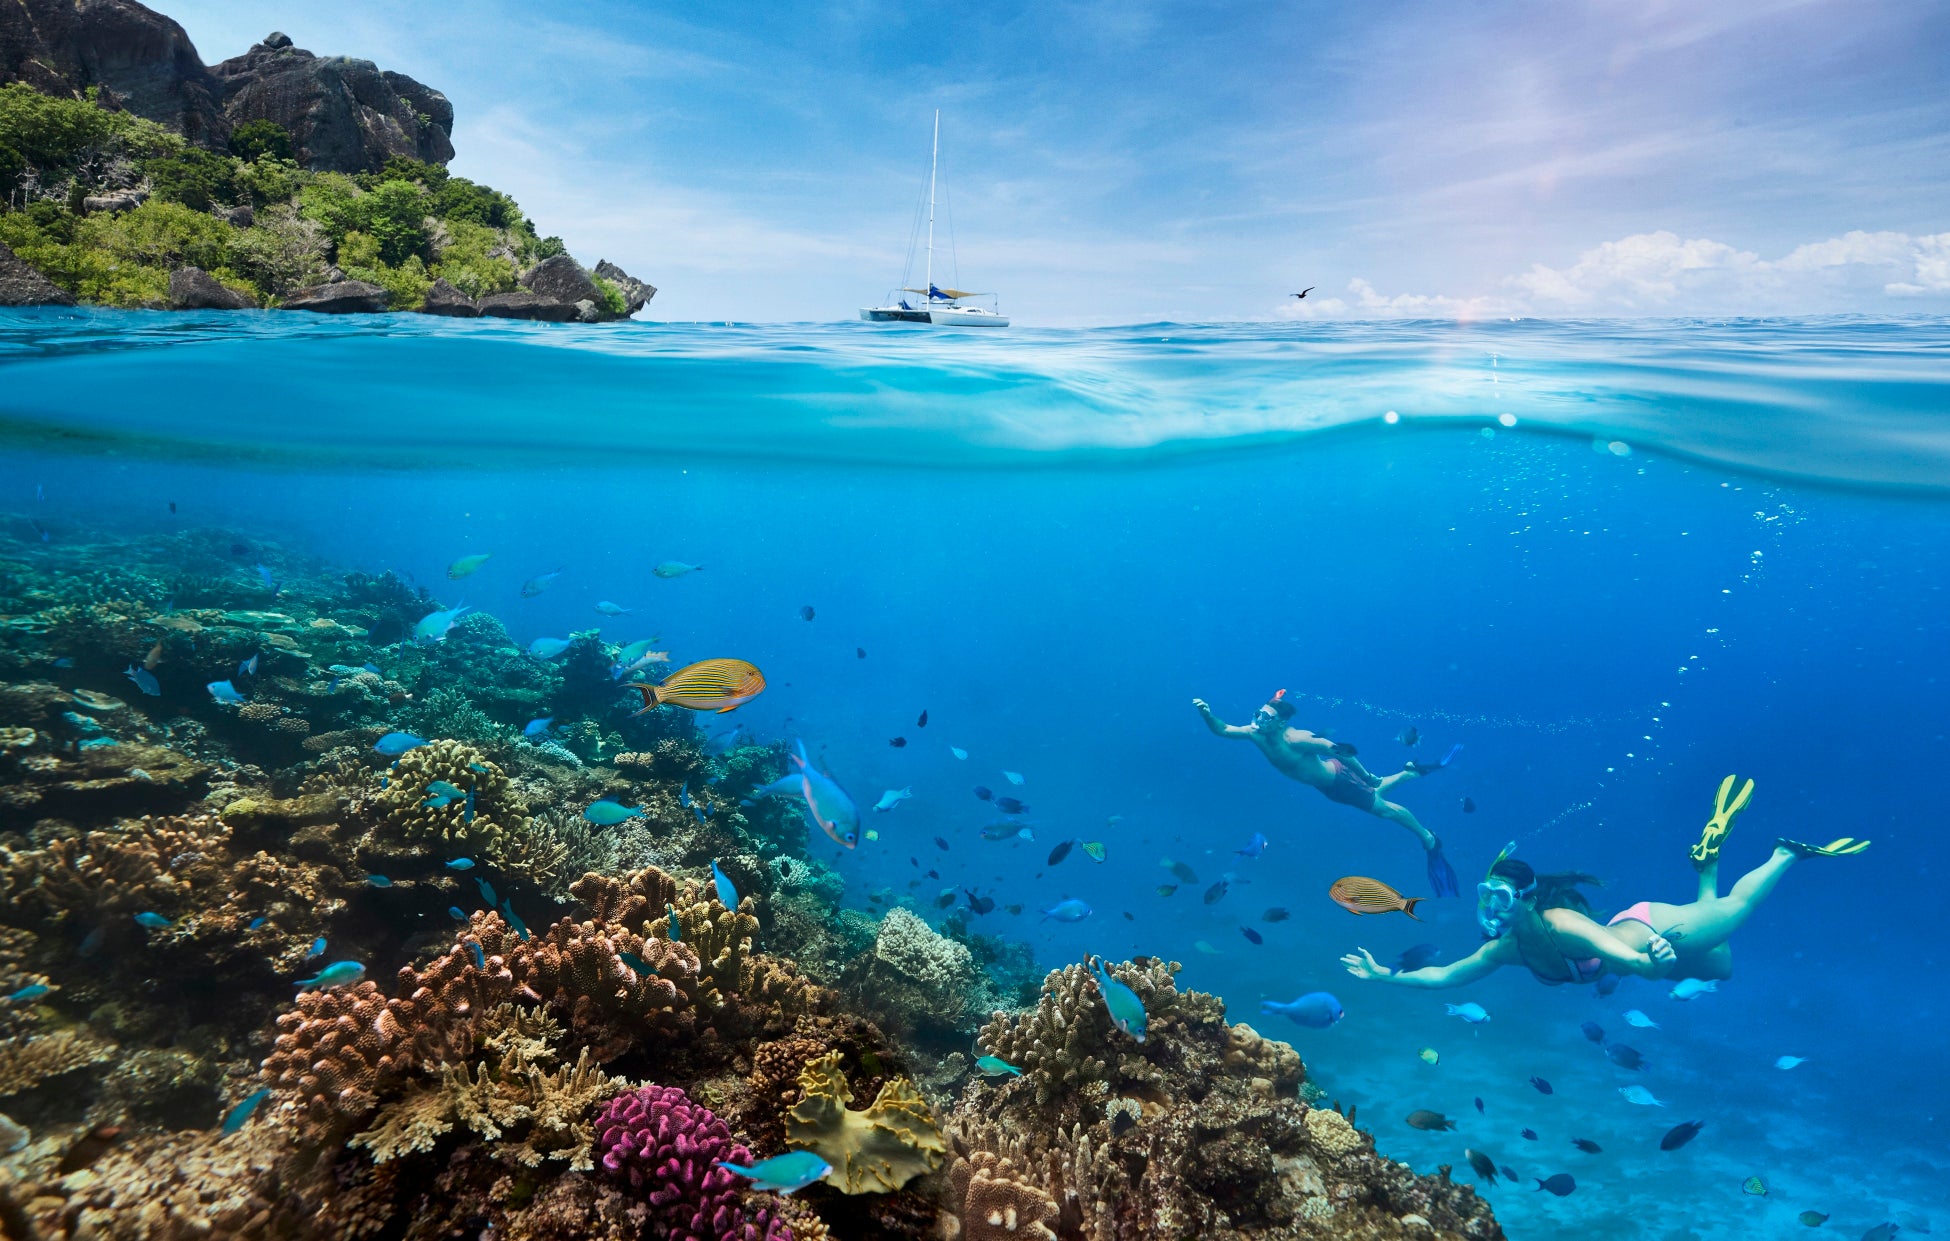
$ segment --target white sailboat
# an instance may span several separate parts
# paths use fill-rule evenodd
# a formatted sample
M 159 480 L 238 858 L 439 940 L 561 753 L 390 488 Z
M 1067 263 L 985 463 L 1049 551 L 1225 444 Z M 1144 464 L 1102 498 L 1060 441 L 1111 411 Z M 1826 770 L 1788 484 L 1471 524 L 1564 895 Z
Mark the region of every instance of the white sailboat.
M 889 294 L 889 304 L 859 310 L 861 319 L 873 322 L 924 324 L 940 326 L 983 327 L 1007 327 L 1010 320 L 996 308 L 964 304 L 967 299 L 996 296 L 991 294 L 937 287 L 932 278 L 939 143 L 939 110 L 935 114 L 927 212 L 928 224 L 925 277 L 923 287 L 904 286 L 895 292 L 918 294 L 921 305 L 911 304 L 907 298 Z

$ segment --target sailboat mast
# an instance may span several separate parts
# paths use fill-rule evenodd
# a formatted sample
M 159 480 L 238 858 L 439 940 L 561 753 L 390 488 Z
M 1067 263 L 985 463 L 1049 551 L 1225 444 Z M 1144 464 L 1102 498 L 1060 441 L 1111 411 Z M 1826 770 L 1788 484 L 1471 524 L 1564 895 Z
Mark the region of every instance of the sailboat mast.
M 939 134 L 939 111 L 936 110 L 934 118 L 934 130 L 931 160 L 928 225 L 927 268 L 926 286 L 929 303 L 933 300 L 932 263 L 936 183 L 936 171 L 938 164 Z

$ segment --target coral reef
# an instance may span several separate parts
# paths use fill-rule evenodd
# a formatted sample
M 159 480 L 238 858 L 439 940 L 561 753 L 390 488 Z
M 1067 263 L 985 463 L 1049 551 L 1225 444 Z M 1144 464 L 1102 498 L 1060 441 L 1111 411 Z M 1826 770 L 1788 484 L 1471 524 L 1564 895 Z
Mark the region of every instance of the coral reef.
M 734 1142 L 724 1122 L 676 1088 L 652 1085 L 618 1097 L 605 1106 L 594 1123 L 603 1167 L 612 1175 L 627 1181 L 649 1207 L 655 1235 L 680 1241 L 791 1241 L 790 1231 L 768 1208 L 748 1203 L 739 1178 L 715 1165 L 720 1161 L 749 1165 L 750 1151 Z

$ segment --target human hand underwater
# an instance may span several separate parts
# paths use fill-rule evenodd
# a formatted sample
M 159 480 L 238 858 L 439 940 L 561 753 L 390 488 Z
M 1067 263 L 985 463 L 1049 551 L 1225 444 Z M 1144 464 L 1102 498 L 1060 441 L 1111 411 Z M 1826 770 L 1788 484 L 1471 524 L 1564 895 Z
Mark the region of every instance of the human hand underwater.
M 1676 961 L 1676 951 L 1670 941 L 1656 933 L 1648 942 L 1646 948 L 1647 954 L 1655 965 L 1670 965 Z
M 1366 949 L 1362 948 L 1343 956 L 1341 962 L 1349 974 L 1362 980 L 1377 980 L 1389 976 L 1390 971 L 1378 963 Z

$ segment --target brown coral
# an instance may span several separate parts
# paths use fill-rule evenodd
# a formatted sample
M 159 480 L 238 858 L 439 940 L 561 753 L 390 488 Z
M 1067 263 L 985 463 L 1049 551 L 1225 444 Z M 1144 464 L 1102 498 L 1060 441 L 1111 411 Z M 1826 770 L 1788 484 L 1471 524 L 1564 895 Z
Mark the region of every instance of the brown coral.
M 16 1037 L 0 1041 L 0 1098 L 30 1089 L 58 1076 L 110 1060 L 116 1054 L 116 1046 L 80 1026 L 59 1029 L 36 1037 Z
M 527 816 L 527 806 L 513 793 L 506 773 L 474 747 L 458 740 L 437 740 L 405 752 L 385 775 L 386 785 L 371 800 L 385 833 L 409 843 L 434 842 L 478 852 L 499 864 L 508 824 Z M 443 800 L 429 792 L 429 786 L 438 780 L 473 796 L 450 799 L 437 806 L 428 802 Z
M 62 923 L 70 919 L 121 919 L 146 911 L 174 913 L 188 905 L 194 892 L 219 892 L 224 881 L 220 862 L 229 838 L 229 828 L 213 817 L 142 818 L 73 838 L 52 840 L 44 849 L 18 852 L 0 850 L 0 881 L 11 909 L 30 922 Z
M 1056 1241 L 1055 1225 L 1059 1215 L 1055 1201 L 1039 1187 L 1026 1182 L 1007 1160 L 983 1150 L 956 1161 L 949 1171 L 949 1211 L 959 1227 L 952 1233 L 962 1241 Z
M 839 1065 L 839 1052 L 831 1052 L 807 1065 L 798 1078 L 804 1098 L 787 1113 L 785 1124 L 789 1144 L 816 1152 L 835 1168 L 827 1182 L 845 1194 L 891 1192 L 939 1166 L 947 1146 L 928 1106 L 908 1081 L 900 1079 L 883 1086 L 874 1103 L 862 1112 L 847 1110 L 853 1096 Z

